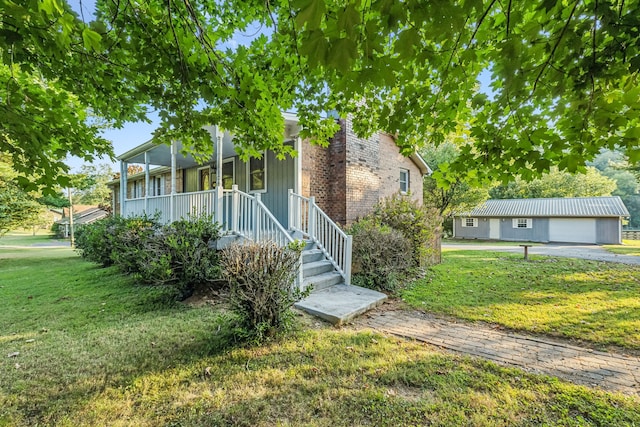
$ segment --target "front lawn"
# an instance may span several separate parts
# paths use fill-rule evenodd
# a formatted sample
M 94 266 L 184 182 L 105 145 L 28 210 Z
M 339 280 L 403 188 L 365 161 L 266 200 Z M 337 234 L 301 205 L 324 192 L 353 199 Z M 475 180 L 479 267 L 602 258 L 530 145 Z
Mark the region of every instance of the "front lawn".
M 12 231 L 0 237 L 0 247 L 5 246 L 30 246 L 35 244 L 50 243 L 55 243 L 59 241 L 53 238 L 55 237 L 51 232 L 39 229 L 35 236 L 31 231 Z
M 0 426 L 60 425 L 65 426 L 154 426 L 158 425 L 245 426 L 300 425 L 322 426 L 381 425 L 397 426 L 412 425 L 640 425 L 640 399 L 601 392 L 477 360 L 451 355 L 426 345 L 365 332 L 327 327 L 318 321 L 300 317 L 310 326 L 285 339 L 258 347 L 240 347 L 230 338 L 228 317 L 210 304 L 197 307 L 167 302 L 161 289 L 136 286 L 133 280 L 81 260 L 69 249 L 30 249 L 10 250 L 0 248 L 0 326 Z
M 524 261 L 521 254 L 455 250 L 443 252 L 443 263 L 433 268 L 430 274 L 403 293 L 403 298 L 413 307 L 475 321 L 479 320 L 493 323 L 517 330 L 582 340 L 600 347 L 613 345 L 640 351 L 640 266 L 635 266 L 574 259 L 533 256 L 529 262 Z
M 604 245 L 603 247 L 610 252 L 617 254 L 629 255 L 640 256 L 640 240 L 623 240 L 623 245 Z

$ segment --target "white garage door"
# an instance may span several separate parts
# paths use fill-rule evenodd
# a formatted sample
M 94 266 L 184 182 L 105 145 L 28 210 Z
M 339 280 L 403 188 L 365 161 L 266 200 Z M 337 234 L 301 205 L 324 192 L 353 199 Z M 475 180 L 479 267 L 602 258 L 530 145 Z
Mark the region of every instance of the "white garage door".
M 551 218 L 549 222 L 549 240 L 553 242 L 589 243 L 596 243 L 596 219 L 574 218 Z

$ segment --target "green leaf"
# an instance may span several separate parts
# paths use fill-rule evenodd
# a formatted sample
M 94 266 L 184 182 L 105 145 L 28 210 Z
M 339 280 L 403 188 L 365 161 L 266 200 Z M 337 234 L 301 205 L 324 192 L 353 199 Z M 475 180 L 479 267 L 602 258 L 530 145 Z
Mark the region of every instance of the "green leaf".
M 324 34 L 321 30 L 313 30 L 311 31 L 305 31 L 305 35 L 304 39 L 305 41 L 300 48 L 300 53 L 308 57 L 309 62 L 312 66 L 325 65 L 326 63 L 327 52 L 329 48 L 329 44 Z
M 302 0 L 296 3 L 301 8 L 297 15 L 295 21 L 299 28 L 302 28 L 307 23 L 307 29 L 315 29 L 319 28 L 324 14 L 326 10 L 326 6 L 324 0 Z
M 360 15 L 356 9 L 353 4 L 348 4 L 338 18 L 338 28 L 344 31 L 351 36 L 355 34 L 357 27 L 360 23 Z
M 345 74 L 351 67 L 351 64 L 356 55 L 356 45 L 354 41 L 349 38 L 341 38 L 333 43 L 328 53 L 327 61 L 327 65 L 331 66 Z
M 95 51 L 99 51 L 101 47 L 102 36 L 96 32 L 88 28 L 84 28 L 82 32 L 82 36 L 85 48 L 90 49 Z
M 419 47 L 421 40 L 418 30 L 414 28 L 410 28 L 401 32 L 396 42 L 395 47 L 396 52 L 400 54 L 401 58 L 411 58 L 414 54 L 415 50 Z

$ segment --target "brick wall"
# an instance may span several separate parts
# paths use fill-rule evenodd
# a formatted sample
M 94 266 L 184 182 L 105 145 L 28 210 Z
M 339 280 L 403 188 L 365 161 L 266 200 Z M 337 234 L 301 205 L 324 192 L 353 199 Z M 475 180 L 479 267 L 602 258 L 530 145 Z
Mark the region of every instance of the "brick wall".
M 421 203 L 423 202 L 423 178 L 419 168 L 415 164 L 412 159 L 401 154 L 392 136 L 382 133 L 380 135 L 380 157 L 379 170 L 381 181 L 380 192 L 379 196 L 383 198 L 391 196 L 400 190 L 400 170 L 403 169 L 409 171 L 409 192 L 411 197 Z
M 336 222 L 345 224 L 345 136 L 342 128 L 334 137 L 327 148 L 312 144 L 307 140 L 302 141 L 301 153 L 302 167 L 302 195 L 306 197 L 314 196 L 318 205 Z
M 350 120 L 340 119 L 341 128 L 331 141 L 328 148 L 313 146 L 307 141 L 302 142 L 302 191 L 305 196 L 314 195 L 318 204 L 335 222 L 347 225 L 371 212 L 380 199 L 390 196 L 400 190 L 400 170 L 404 169 L 409 171 L 411 197 L 422 202 L 422 175 L 416 164 L 410 159 L 401 154 L 392 137 L 383 133 L 377 133 L 368 138 L 360 138 L 354 133 Z
M 358 137 L 353 130 L 351 120 L 345 120 L 345 129 L 347 142 L 346 159 L 347 168 L 346 177 L 346 188 L 347 192 L 346 203 L 346 223 L 349 224 L 371 212 L 374 206 L 378 203 L 380 196 L 381 179 L 379 174 L 380 162 L 380 134 L 376 133 L 366 139 Z

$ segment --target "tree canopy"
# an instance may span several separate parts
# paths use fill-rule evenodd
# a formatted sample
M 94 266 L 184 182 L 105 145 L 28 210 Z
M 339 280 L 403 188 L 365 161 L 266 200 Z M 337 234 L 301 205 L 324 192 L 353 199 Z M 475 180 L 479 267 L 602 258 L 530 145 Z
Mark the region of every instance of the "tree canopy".
M 420 153 L 428 165 L 432 165 L 433 173 L 424 178 L 423 189 L 423 203 L 427 206 L 436 207 L 443 218 L 448 219 L 456 213 L 470 211 L 479 204 L 489 198 L 488 185 L 482 186 L 476 186 L 470 185 L 465 176 L 459 174 L 447 173 L 439 168 L 445 168 L 459 156 L 459 150 L 454 140 L 448 140 L 438 146 L 428 145 L 421 149 Z M 447 186 L 439 185 L 441 181 L 446 181 Z
M 95 117 L 112 126 L 144 119 L 147 107 L 159 111 L 162 122 L 155 136 L 160 143 L 178 138 L 195 153 L 209 153 L 210 141 L 202 126 L 213 122 L 236 133 L 245 157 L 270 147 L 282 156 L 294 150 L 282 142 L 282 111 L 297 111 L 305 133 L 322 143 L 336 131 L 336 123 L 325 115 L 328 110 L 353 117 L 356 131 L 364 135 L 380 129 L 393 134 L 405 154 L 428 141 L 438 145 L 460 123 L 466 123 L 471 136 L 449 168 L 474 179 L 497 178 L 505 181 L 517 173 L 528 179 L 556 165 L 562 170 L 579 171 L 604 148 L 621 148 L 632 163 L 640 160 L 640 31 L 639 0 L 545 0 L 521 2 L 486 0 L 459 0 L 444 2 L 377 0 L 277 0 L 268 2 L 252 0 L 96 0 L 96 16 L 78 16 L 65 0 L 0 0 L 0 113 L 4 119 L 0 131 L 0 151 L 11 153 L 17 169 L 25 175 L 35 170 L 44 185 L 64 166 L 62 160 L 69 152 L 87 158 L 110 153 L 109 143 L 100 137 Z M 482 87 L 479 75 L 489 76 L 490 88 Z M 236 42 L 244 33 L 246 42 Z
M 492 198 L 503 199 L 534 198 L 571 197 L 587 197 L 610 196 L 616 188 L 616 182 L 602 174 L 593 167 L 588 167 L 585 174 L 572 174 L 554 169 L 550 172 L 530 181 L 526 181 L 519 177 L 505 185 L 501 185 L 493 188 L 488 192 Z
M 31 226 L 40 222 L 44 207 L 36 201 L 33 197 L 18 186 L 14 180 L 15 174 L 8 159 L 4 156 L 0 155 L 0 237 L 12 230 Z

